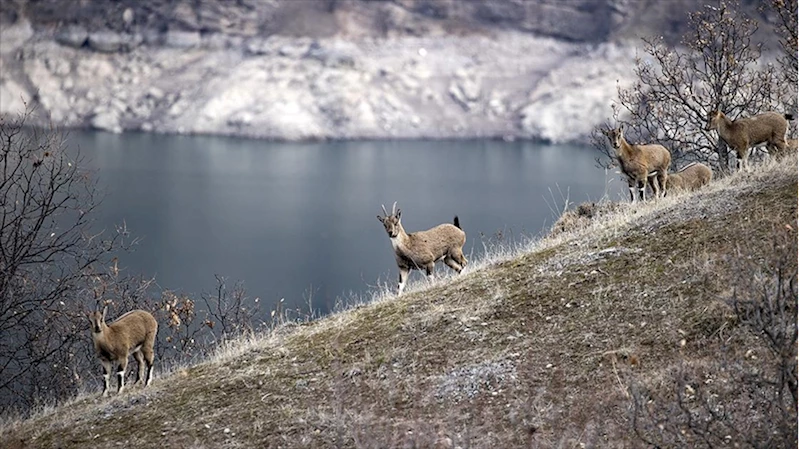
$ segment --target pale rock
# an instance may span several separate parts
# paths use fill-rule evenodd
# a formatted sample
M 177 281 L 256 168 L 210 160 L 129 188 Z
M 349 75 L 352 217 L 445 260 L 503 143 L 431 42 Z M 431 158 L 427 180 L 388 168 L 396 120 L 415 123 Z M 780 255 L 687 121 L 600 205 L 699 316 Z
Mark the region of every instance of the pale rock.
M 59 30 L 55 35 L 55 39 L 59 44 L 75 48 L 80 48 L 87 42 L 89 35 L 88 31 L 84 28 L 80 26 L 68 26 Z
M 15 51 L 33 36 L 33 30 L 29 21 L 25 19 L 21 19 L 11 25 L 3 24 L 0 28 L 0 55 L 9 54 Z
M 130 8 L 126 8 L 123 13 L 122 16 L 123 23 L 127 26 L 131 25 L 134 19 L 134 13 L 132 9 Z
M 244 50 L 245 54 L 252 55 L 269 55 L 274 54 L 274 49 L 269 40 L 255 37 L 247 40 L 244 45 Z
M 101 109 L 92 117 L 91 122 L 92 126 L 97 129 L 115 133 L 122 133 L 122 128 L 119 122 L 119 116 L 116 110 Z
M 88 38 L 89 46 L 92 49 L 99 52 L 110 53 L 122 51 L 128 51 L 137 46 L 141 41 L 140 35 L 135 35 L 123 34 L 111 31 L 100 31 L 90 33 Z
M 88 58 L 79 59 L 77 63 L 76 73 L 78 78 L 92 80 L 97 84 L 96 81 L 109 80 L 114 75 L 115 71 L 114 66 L 107 60 L 96 57 L 86 57 Z
M 279 48 L 278 53 L 281 56 L 291 58 L 298 59 L 304 56 L 308 51 L 309 45 L 306 45 L 301 41 L 293 43 L 283 45 Z
M 165 94 L 163 90 L 155 86 L 151 86 L 148 90 L 147 92 L 147 96 L 155 100 L 159 100 L 163 99 Z
M 109 106 L 115 110 L 119 112 L 123 112 L 127 110 L 127 103 L 124 101 L 127 99 L 122 96 L 118 96 L 120 97 L 112 98 L 110 102 L 109 101 Z
M 199 32 L 172 30 L 168 30 L 165 36 L 164 42 L 166 46 L 177 48 L 190 48 L 199 47 L 201 43 L 201 37 Z
M 45 65 L 50 72 L 55 75 L 62 76 L 68 75 L 71 72 L 70 62 L 57 56 L 51 56 L 46 58 L 45 59 Z
M 249 126 L 253 123 L 254 119 L 254 115 L 252 113 L 245 111 L 239 111 L 227 120 L 228 125 L 240 127 L 244 127 Z
M 472 102 L 479 100 L 481 93 L 481 87 L 480 83 L 476 80 L 472 79 L 465 79 L 459 82 L 458 85 L 465 99 Z
M 530 94 L 528 104 L 521 109 L 521 127 L 527 136 L 546 140 L 555 143 L 587 140 L 594 128 L 612 114 L 610 105 L 617 97 L 617 87 L 626 88 L 634 83 L 634 75 L 630 68 L 634 63 L 634 53 L 630 53 L 606 48 L 615 44 L 605 44 L 587 55 L 572 58 L 546 75 Z M 614 58 L 608 59 L 607 54 L 614 54 Z
M 0 81 L 0 115 L 6 114 L 15 115 L 25 112 L 26 108 L 26 104 L 30 105 L 31 98 L 31 94 L 21 86 L 10 79 Z
M 185 105 L 183 101 L 177 101 L 169 108 L 168 113 L 171 117 L 176 117 L 182 114 L 185 108 Z

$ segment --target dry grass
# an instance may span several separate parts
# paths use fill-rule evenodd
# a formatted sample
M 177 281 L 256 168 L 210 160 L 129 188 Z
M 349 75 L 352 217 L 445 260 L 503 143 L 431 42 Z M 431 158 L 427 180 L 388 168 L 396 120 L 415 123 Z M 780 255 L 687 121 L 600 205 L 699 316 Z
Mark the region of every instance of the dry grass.
M 107 400 L 87 394 L 55 409 L 44 410 L 27 420 L 7 418 L 0 427 L 0 447 L 115 447 L 119 445 L 147 447 L 462 447 L 639 447 L 629 421 L 631 378 L 662 384 L 685 359 L 698 365 L 712 362 L 722 346 L 739 348 L 739 352 L 762 350 L 762 343 L 739 325 L 721 299 L 730 290 L 730 257 L 759 257 L 757 245 L 739 245 L 740 241 L 765 242 L 775 227 L 797 226 L 796 156 L 791 158 L 717 181 L 702 189 L 610 213 L 584 227 L 511 248 L 498 247 L 485 259 L 471 262 L 464 275 L 412 283 L 401 298 L 385 290 L 352 299 L 346 310 L 308 324 L 286 327 L 228 345 L 207 361 L 159 376 L 147 390 L 135 389 Z

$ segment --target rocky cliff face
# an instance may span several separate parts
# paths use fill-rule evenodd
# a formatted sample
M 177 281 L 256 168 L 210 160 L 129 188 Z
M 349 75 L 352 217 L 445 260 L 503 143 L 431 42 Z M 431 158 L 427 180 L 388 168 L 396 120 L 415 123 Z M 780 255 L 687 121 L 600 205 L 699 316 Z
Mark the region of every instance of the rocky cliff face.
M 605 39 L 624 16 L 632 12 L 628 0 L 490 0 L 473 1 L 453 0 L 210 0 L 121 0 L 110 2 L 99 2 L 91 0 L 17 0 L 9 5 L 7 19 L 26 16 L 37 28 L 75 26 L 91 31 L 106 30 L 119 33 L 146 30 L 196 32 L 204 34 L 218 33 L 245 37 L 279 35 L 318 38 L 336 35 L 383 37 L 394 34 L 421 36 L 438 33 L 475 33 L 494 29 L 515 30 L 574 41 L 600 41 Z
M 557 142 L 584 139 L 595 125 L 608 117 L 617 84 L 629 85 L 634 51 L 622 38 L 644 2 L 621 0 L 490 0 L 477 2 L 457 0 L 217 0 L 173 1 L 164 0 L 99 2 L 88 0 L 18 0 L 4 3 L 0 20 L 0 113 L 16 113 L 26 104 L 38 106 L 38 119 L 72 127 L 92 127 L 111 131 L 136 130 L 164 132 L 225 134 L 280 139 L 369 138 L 538 138 Z

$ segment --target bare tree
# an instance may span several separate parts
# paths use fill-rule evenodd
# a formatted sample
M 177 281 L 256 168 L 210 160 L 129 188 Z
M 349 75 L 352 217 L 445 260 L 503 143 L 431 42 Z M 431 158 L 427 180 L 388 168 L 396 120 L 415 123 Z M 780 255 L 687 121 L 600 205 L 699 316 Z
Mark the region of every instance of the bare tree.
M 126 273 L 119 266 L 119 256 L 137 242 L 123 225 L 111 230 L 99 231 L 93 217 L 100 204 L 100 194 L 92 172 L 85 171 L 79 151 L 67 150 L 65 136 L 57 130 L 26 127 L 30 111 L 18 117 L 0 117 L 0 413 L 16 410 L 26 412 L 39 403 L 58 401 L 100 382 L 100 368 L 92 347 L 87 311 L 111 305 L 109 319 L 138 307 L 152 312 L 161 324 L 156 344 L 156 364 L 161 368 L 177 363 L 186 363 L 207 355 L 220 342 L 254 330 L 253 320 L 259 311 L 257 302 L 251 303 L 242 284 L 236 284 L 232 291 L 227 290 L 224 278 L 218 276 L 216 293 L 204 295 L 206 309 L 197 311 L 194 300 L 188 295 L 159 289 L 154 279 Z
M 220 341 L 229 336 L 251 333 L 256 329 L 254 321 L 256 317 L 260 312 L 258 298 L 254 299 L 248 298 L 242 281 L 235 283 L 231 291 L 227 286 L 227 279 L 222 276 L 216 275 L 217 288 L 215 292 L 202 295 L 205 305 L 206 316 L 204 323 L 209 329 L 214 338 Z
M 85 320 L 81 314 L 87 307 L 80 294 L 96 275 L 97 268 L 109 262 L 111 252 L 125 243 L 122 233 L 95 233 L 91 226 L 94 213 L 99 202 L 96 186 L 91 173 L 82 170 L 80 157 L 65 151 L 64 136 L 55 130 L 27 128 L 24 123 L 31 116 L 29 112 L 15 118 L 0 117 L 0 411 L 12 406 L 28 408 L 39 398 L 61 396 L 76 389 L 80 380 L 74 368 L 83 333 L 78 331 Z
M 797 48 L 799 45 L 799 41 L 797 37 L 798 28 L 797 19 L 797 0 L 771 0 L 768 5 L 772 11 L 776 13 L 777 18 L 775 27 L 775 31 L 778 36 L 783 55 L 778 60 L 781 67 L 781 73 L 784 78 L 787 85 L 793 87 L 792 92 L 787 92 L 795 102 L 796 99 L 797 75 L 799 68 L 799 62 L 797 58 Z
M 730 161 L 728 149 L 713 131 L 706 131 L 707 112 L 718 108 L 732 118 L 751 115 L 768 110 L 787 110 L 784 102 L 790 87 L 779 81 L 778 67 L 762 58 L 761 44 L 754 44 L 752 38 L 758 28 L 757 22 L 735 11 L 726 0 L 720 0 L 717 6 L 706 6 L 700 11 L 689 14 L 689 32 L 682 38 L 682 47 L 676 48 L 665 45 L 660 37 L 643 38 L 643 56 L 637 58 L 635 70 L 637 81 L 630 89 L 619 89 L 619 101 L 614 106 L 612 120 L 623 125 L 633 139 L 663 144 L 672 151 L 673 170 L 693 160 L 709 164 L 716 171 L 728 172 Z M 615 157 L 598 131 L 594 135 L 594 144 L 606 157 L 597 160 L 603 168 L 613 165 Z

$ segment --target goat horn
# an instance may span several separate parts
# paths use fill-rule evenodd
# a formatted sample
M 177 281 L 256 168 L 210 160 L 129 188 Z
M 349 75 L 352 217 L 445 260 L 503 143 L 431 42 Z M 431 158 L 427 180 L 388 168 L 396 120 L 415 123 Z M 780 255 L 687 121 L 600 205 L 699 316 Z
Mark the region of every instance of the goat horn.
M 385 216 L 388 216 L 389 215 L 387 211 L 386 210 L 385 206 L 381 204 L 382 209 Z
M 396 211 L 396 207 L 397 203 L 396 200 L 393 204 L 392 209 L 392 215 L 395 215 Z

